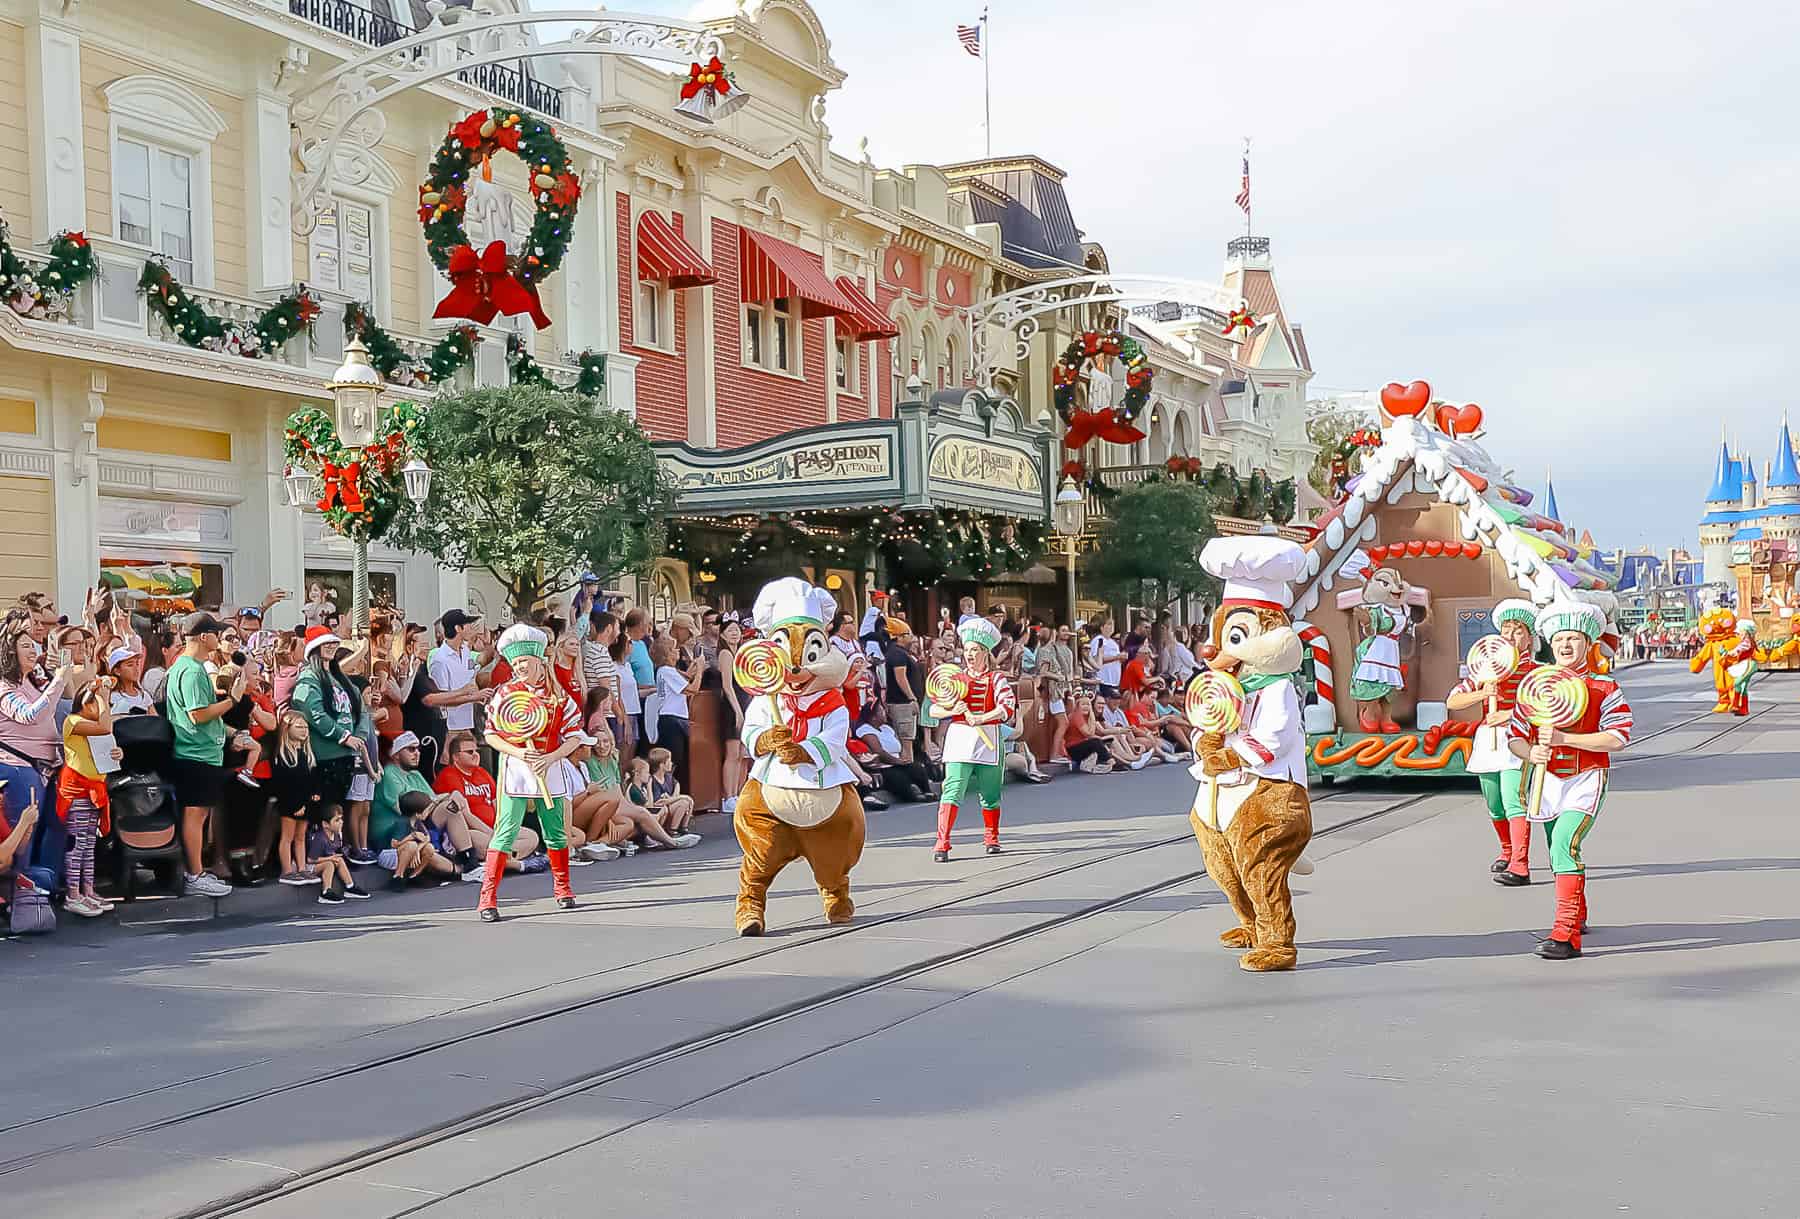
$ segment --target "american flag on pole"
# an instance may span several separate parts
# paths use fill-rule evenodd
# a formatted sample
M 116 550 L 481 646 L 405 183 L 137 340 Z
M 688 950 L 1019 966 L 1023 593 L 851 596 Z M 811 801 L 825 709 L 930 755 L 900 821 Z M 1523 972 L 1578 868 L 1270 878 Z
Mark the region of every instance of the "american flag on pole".
M 1250 212 L 1251 199 L 1250 188 L 1250 171 L 1247 148 L 1243 156 L 1240 189 L 1235 200 L 1236 205 L 1248 216 Z
M 976 57 L 981 57 L 981 29 L 979 25 L 957 25 L 957 38 L 969 55 Z

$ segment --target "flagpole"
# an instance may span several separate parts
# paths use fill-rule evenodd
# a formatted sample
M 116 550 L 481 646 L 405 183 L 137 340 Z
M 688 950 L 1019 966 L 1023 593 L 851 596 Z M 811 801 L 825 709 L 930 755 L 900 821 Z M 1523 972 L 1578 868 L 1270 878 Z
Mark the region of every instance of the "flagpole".
M 1252 203 L 1247 191 L 1245 209 L 1246 219 L 1246 238 L 1254 235 L 1252 219 Z M 1243 155 L 1246 177 L 1248 176 L 1248 164 L 1251 142 L 1250 137 L 1243 137 Z
M 991 28 L 988 8 L 985 5 L 982 19 L 982 56 L 984 68 L 984 128 L 986 136 L 986 158 L 992 159 L 991 94 L 991 72 L 989 64 L 989 58 L 991 43 Z

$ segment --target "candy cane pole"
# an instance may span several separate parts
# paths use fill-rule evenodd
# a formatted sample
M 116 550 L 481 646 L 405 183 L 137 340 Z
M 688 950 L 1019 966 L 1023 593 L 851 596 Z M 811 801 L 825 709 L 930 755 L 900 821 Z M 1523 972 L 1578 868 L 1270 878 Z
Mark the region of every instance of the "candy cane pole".
M 1331 646 L 1328 638 L 1321 629 L 1307 622 L 1302 621 L 1294 623 L 1299 637 L 1309 650 L 1314 662 L 1315 689 L 1322 704 L 1335 709 L 1335 692 L 1333 684 Z

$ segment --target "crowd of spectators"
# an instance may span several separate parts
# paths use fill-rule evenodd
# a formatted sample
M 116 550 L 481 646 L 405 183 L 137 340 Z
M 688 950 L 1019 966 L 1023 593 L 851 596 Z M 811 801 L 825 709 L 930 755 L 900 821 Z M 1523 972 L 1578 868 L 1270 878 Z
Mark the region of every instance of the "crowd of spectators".
M 349 638 L 328 595 L 314 585 L 289 631 L 269 628 L 264 619 L 292 595 L 281 589 L 223 619 L 203 610 L 154 628 L 130 620 L 98 589 L 71 623 L 43 593 L 23 596 L 0 627 L 0 900 L 39 893 L 86 917 L 112 909 L 96 881 L 96 846 L 108 846 L 108 775 L 149 764 L 168 786 L 182 892 L 222 898 L 244 883 L 314 886 L 325 905 L 369 896 L 357 878 L 378 867 L 393 887 L 478 879 L 496 819 L 495 761 L 482 729 L 490 689 L 511 677 L 489 622 L 458 608 L 425 625 L 378 608 L 365 638 Z M 572 860 L 587 865 L 643 850 L 694 846 L 694 715 L 717 716 L 708 737 L 723 743 L 718 806 L 730 813 L 750 766 L 739 741 L 747 699 L 732 680 L 734 652 L 754 631 L 746 616 L 702 605 L 678 611 L 660 630 L 646 610 L 608 601 L 587 573 L 568 604 L 532 616 L 550 635 L 553 674 L 583 710 L 583 738 L 571 761 L 584 781 L 569 810 Z M 1018 620 L 998 606 L 985 612 L 1002 632 L 995 665 L 1015 683 L 1021 711 L 1002 731 L 1007 774 L 1023 782 L 1045 783 L 1056 766 L 1098 774 L 1190 757 L 1179 693 L 1196 668 L 1201 633 L 1138 617 L 1121 638 L 1111 617 L 1075 626 Z M 877 593 L 863 615 L 839 614 L 829 636 L 851 661 L 844 693 L 853 721 L 849 761 L 870 809 L 939 797 L 944 731 L 924 696 L 926 673 L 960 656 L 957 623 L 978 612 L 972 597 L 919 633 Z M 135 717 L 163 720 L 161 751 L 131 759 L 120 743 L 147 736 L 120 726 Z M 529 817 L 510 867 L 544 870 L 541 830 Z

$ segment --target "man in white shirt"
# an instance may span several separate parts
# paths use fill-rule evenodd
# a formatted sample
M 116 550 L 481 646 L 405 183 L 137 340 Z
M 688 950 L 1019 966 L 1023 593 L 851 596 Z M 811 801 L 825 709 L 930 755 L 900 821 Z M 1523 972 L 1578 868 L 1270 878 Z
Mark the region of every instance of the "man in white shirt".
M 1098 632 L 1089 645 L 1089 654 L 1095 664 L 1094 681 L 1105 691 L 1115 691 L 1119 688 L 1121 677 L 1121 660 L 1122 650 L 1118 642 L 1112 637 L 1115 627 L 1112 619 L 1108 617 L 1101 621 Z
M 450 609 L 440 619 L 445 641 L 430 653 L 428 667 L 429 677 L 439 693 L 458 695 L 457 700 L 443 703 L 442 708 L 449 731 L 473 731 L 475 724 L 475 704 L 484 698 L 477 684 L 477 665 L 466 639 L 481 619 L 461 609 Z

